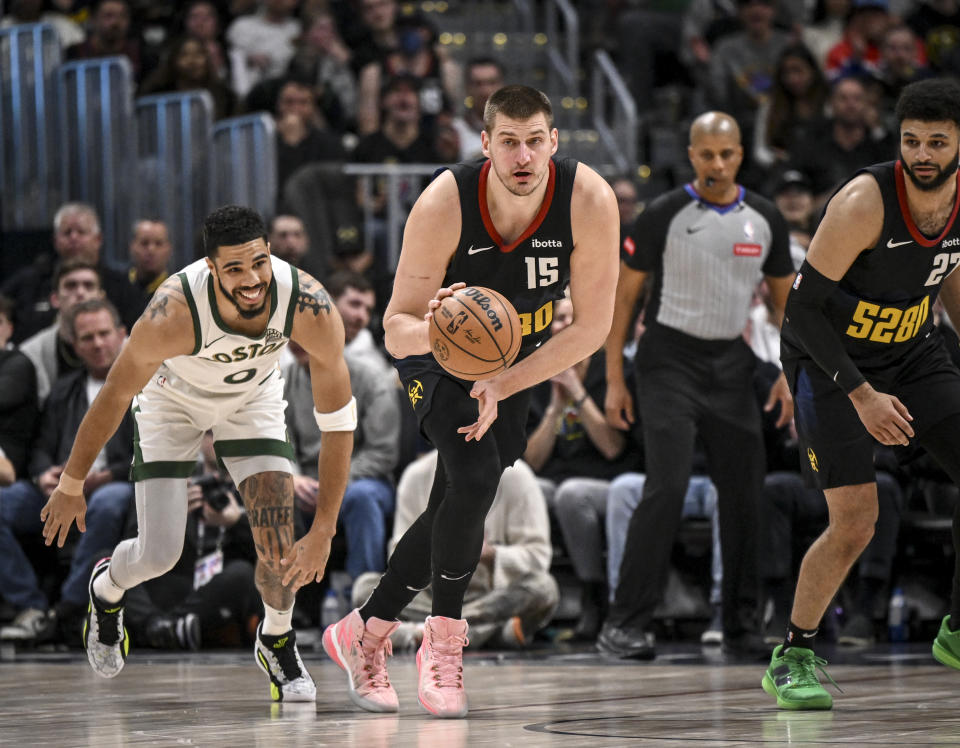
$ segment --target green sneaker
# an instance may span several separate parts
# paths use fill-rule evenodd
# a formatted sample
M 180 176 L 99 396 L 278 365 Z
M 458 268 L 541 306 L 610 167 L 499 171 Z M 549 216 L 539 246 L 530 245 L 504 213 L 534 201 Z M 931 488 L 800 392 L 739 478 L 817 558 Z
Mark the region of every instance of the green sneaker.
M 943 618 L 939 630 L 932 647 L 933 658 L 943 664 L 956 669 L 960 669 L 960 630 L 951 632 L 948 626 L 949 614 Z
M 832 697 L 821 685 L 816 673 L 817 667 L 840 690 L 835 682 L 823 668 L 828 663 L 823 659 L 815 656 L 812 650 L 800 647 L 791 647 L 781 656 L 783 645 L 778 645 L 773 651 L 770 664 L 762 680 L 762 687 L 767 693 L 776 698 L 779 707 L 792 710 L 812 710 L 823 709 L 828 710 L 832 708 Z

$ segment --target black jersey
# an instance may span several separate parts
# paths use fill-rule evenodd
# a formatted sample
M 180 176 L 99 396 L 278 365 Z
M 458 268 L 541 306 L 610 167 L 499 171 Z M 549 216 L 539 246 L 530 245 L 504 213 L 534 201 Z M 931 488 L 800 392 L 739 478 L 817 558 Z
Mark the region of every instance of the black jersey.
M 487 207 L 486 188 L 492 165 L 487 159 L 454 165 L 451 169 L 458 186 L 461 214 L 461 230 L 459 242 L 448 266 L 443 283 L 444 287 L 460 281 L 497 290 L 514 305 L 520 317 L 522 341 L 518 360 L 526 356 L 550 336 L 554 303 L 562 298 L 570 278 L 570 256 L 573 249 L 570 206 L 578 161 L 566 158 L 550 160 L 547 187 L 540 210 L 525 231 L 512 242 L 505 242 L 495 228 Z M 396 365 L 402 378 L 427 370 L 442 371 L 430 353 L 397 360 Z
M 854 174 L 870 174 L 877 182 L 881 192 L 884 214 L 883 228 L 876 245 L 860 253 L 825 303 L 824 312 L 843 342 L 845 349 L 859 368 L 867 370 L 882 369 L 899 360 L 927 338 L 933 328 L 932 307 L 943 281 L 960 263 L 960 225 L 955 221 L 960 205 L 960 188 L 945 228 L 935 239 L 923 235 L 914 223 L 907 204 L 905 178 L 900 161 L 872 165 Z M 789 320 L 785 320 L 782 329 L 783 357 L 804 356 L 804 347 L 793 331 Z

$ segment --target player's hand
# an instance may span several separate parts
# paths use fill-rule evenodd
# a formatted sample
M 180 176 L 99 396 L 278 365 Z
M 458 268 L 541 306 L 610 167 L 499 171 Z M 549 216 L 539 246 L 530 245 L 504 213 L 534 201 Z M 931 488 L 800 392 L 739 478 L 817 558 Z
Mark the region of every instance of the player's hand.
M 85 532 L 85 519 L 86 503 L 82 493 L 76 494 L 68 494 L 60 488 L 56 487 L 41 511 L 40 518 L 44 523 L 43 532 L 45 543 L 48 547 L 56 538 L 58 547 L 62 548 L 69 532 L 71 525 L 75 520 L 79 531 Z
M 790 423 L 793 417 L 794 406 L 793 399 L 786 381 L 785 375 L 782 372 L 772 385 L 766 402 L 764 406 L 764 412 L 771 412 L 779 401 L 780 405 L 780 414 L 775 424 L 778 429 Z
M 470 396 L 478 400 L 478 420 L 471 425 L 458 428 L 458 433 L 465 434 L 465 441 L 480 440 L 496 419 L 498 414 L 498 401 L 501 399 L 495 376 L 489 379 L 477 381 L 471 390 Z
M 633 400 L 623 379 L 608 380 L 608 384 L 604 404 L 605 417 L 611 427 L 621 430 L 627 430 L 634 421 Z
M 428 322 L 433 318 L 433 312 L 440 306 L 442 299 L 453 295 L 455 291 L 459 290 L 466 287 L 466 282 L 457 282 L 448 287 L 440 288 L 428 303 L 428 310 L 423 319 Z
M 287 569 L 282 579 L 282 584 L 296 590 L 312 581 L 321 581 L 324 575 L 330 552 L 332 536 L 323 534 L 315 530 L 311 530 L 302 538 L 293 545 L 287 556 L 281 559 L 280 564 Z
M 878 392 L 865 382 L 850 393 L 850 398 L 862 422 L 870 434 L 881 443 L 885 445 L 908 445 L 910 439 L 915 435 L 909 422 L 913 420 L 906 407 L 896 396 Z

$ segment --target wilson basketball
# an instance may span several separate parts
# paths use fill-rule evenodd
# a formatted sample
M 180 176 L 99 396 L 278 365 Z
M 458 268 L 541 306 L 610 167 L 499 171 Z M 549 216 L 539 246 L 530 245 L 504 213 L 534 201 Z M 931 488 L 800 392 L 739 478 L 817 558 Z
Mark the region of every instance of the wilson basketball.
M 488 288 L 468 286 L 443 299 L 440 305 L 434 312 L 429 331 L 431 350 L 438 363 L 448 372 L 462 379 L 477 380 L 494 376 L 509 367 L 519 352 L 521 341 L 521 325 L 519 317 L 512 304 L 499 293 Z

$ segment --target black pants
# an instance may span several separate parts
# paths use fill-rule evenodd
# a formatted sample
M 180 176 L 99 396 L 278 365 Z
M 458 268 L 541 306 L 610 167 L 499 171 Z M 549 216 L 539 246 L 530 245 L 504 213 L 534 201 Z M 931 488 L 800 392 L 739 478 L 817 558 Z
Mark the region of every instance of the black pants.
M 445 376 L 420 377 L 423 395 L 430 403 L 420 423 L 423 432 L 438 450 L 439 459 L 427 507 L 401 538 L 388 562 L 387 582 L 375 590 L 369 610 L 376 610 L 381 618 L 396 617 L 408 602 L 399 587 L 400 583 L 414 593 L 432 583 L 433 614 L 459 618 L 463 595 L 479 560 L 483 542 L 485 518 L 494 500 L 502 471 L 522 455 L 526 444 L 525 427 L 529 405 L 529 391 L 518 393 L 498 404 L 498 418 L 481 440 L 467 442 L 457 429 L 475 422 L 478 414 L 477 404 L 463 385 Z
M 608 619 L 614 626 L 647 629 L 665 588 L 673 543 L 681 520 L 683 501 L 690 477 L 695 439 L 698 435 L 707 454 L 709 476 L 717 488 L 723 569 L 722 593 L 724 634 L 733 635 L 754 627 L 758 595 L 757 556 L 758 507 L 766 465 L 759 408 L 752 384 L 756 360 L 748 346 L 739 338 L 733 341 L 703 341 L 663 328 L 651 328 L 641 340 L 637 356 L 637 405 L 643 431 L 647 475 L 643 498 L 631 518 L 620 573 L 620 580 Z
M 761 574 L 764 580 L 786 580 L 792 577 L 794 565 L 792 551 L 794 540 L 799 536 L 817 537 L 825 530 L 829 521 L 827 505 L 822 490 L 806 487 L 802 474 L 790 472 L 775 472 L 767 475 L 764 482 L 762 508 Z M 897 547 L 897 540 L 904 500 L 900 486 L 889 473 L 878 472 L 876 476 L 878 493 L 879 513 L 874 535 L 859 561 L 859 576 L 885 582 L 889 579 Z

